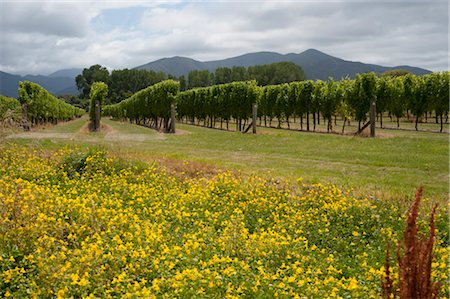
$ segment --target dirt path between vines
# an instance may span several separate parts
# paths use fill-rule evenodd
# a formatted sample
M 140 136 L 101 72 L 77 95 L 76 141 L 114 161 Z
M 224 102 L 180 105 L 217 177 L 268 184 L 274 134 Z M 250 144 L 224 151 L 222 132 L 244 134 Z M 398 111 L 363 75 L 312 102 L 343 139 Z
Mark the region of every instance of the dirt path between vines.
M 121 133 L 112 126 L 102 123 L 100 132 L 94 133 L 89 131 L 89 124 L 87 121 L 80 129 L 75 132 L 70 133 L 66 132 L 54 132 L 53 130 L 57 126 L 50 126 L 35 128 L 27 132 L 16 132 L 4 137 L 7 139 L 45 139 L 56 140 L 61 139 L 66 140 L 89 141 L 105 141 L 109 142 L 113 141 L 122 142 L 143 142 L 155 140 L 165 140 L 166 138 L 163 133 L 156 132 L 149 130 L 149 134 L 137 133 Z M 59 126 L 63 126 L 66 124 L 60 124 Z

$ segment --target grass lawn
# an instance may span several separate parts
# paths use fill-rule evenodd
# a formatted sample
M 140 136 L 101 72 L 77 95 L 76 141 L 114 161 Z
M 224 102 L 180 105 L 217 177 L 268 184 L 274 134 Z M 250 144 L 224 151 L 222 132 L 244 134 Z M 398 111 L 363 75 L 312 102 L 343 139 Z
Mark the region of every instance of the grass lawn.
M 181 124 L 177 124 L 177 134 L 163 134 L 147 128 L 126 123 L 103 119 L 107 129 L 100 133 L 90 133 L 86 129 L 87 116 L 80 119 L 23 135 L 10 135 L 7 140 L 14 143 L 29 144 L 45 148 L 57 148 L 69 145 L 83 148 L 97 146 L 107 149 L 111 154 L 125 158 L 151 162 L 156 161 L 170 170 L 180 171 L 203 172 L 231 169 L 246 175 L 256 175 L 281 180 L 296 180 L 300 178 L 307 183 L 332 183 L 346 189 L 351 187 L 356 195 L 373 196 L 387 199 L 412 197 L 417 187 L 422 184 L 425 189 L 425 195 L 445 202 L 448 198 L 449 183 L 449 145 L 448 134 L 397 130 L 377 130 L 378 137 L 374 139 L 342 135 L 300 132 L 265 128 L 258 128 L 258 135 L 246 134 L 216 130 Z

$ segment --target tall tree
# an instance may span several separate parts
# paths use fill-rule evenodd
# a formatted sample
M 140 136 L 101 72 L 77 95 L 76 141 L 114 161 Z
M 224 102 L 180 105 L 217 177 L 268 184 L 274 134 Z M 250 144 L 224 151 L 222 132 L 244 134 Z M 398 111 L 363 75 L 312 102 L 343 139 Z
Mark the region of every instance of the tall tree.
M 152 85 L 153 85 L 166 79 L 167 75 L 162 72 L 157 72 L 150 70 L 122 69 L 124 70 L 112 70 L 110 78 L 110 92 L 109 99 L 108 103 L 117 103 L 129 97 L 140 90 Z
M 103 82 L 107 84 L 109 83 L 109 71 L 104 67 L 100 65 L 96 64 L 88 68 L 83 69 L 82 74 L 78 75 L 75 79 L 77 87 L 81 94 L 80 96 L 85 99 L 88 99 L 90 94 L 90 90 L 92 83 L 97 82 Z
M 259 86 L 273 85 L 292 82 L 297 81 L 302 81 L 306 79 L 305 75 L 303 71 L 299 66 L 292 62 L 280 62 L 264 65 L 260 65 L 252 66 L 248 67 L 248 75 L 249 79 L 256 80 Z
M 216 69 L 214 75 L 214 83 L 216 84 L 220 84 L 231 83 L 232 77 L 232 71 L 230 68 L 224 67 L 220 67 Z
M 211 73 L 207 70 L 192 70 L 188 75 L 188 88 L 202 87 L 206 87 L 212 85 L 214 81 L 214 74 Z

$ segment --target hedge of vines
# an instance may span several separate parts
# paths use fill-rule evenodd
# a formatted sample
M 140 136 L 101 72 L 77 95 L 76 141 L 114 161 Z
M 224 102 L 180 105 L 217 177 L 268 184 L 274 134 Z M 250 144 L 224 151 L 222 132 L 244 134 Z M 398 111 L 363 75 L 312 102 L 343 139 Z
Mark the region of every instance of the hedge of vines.
M 398 126 L 400 117 L 411 114 L 415 116 L 416 128 L 420 118 L 430 112 L 435 112 L 436 122 L 440 119 L 442 132 L 443 116 L 447 116 L 449 111 L 449 71 L 421 76 L 410 75 L 394 77 L 379 77 L 374 73 L 358 74 L 354 80 L 328 81 L 304 81 L 278 85 L 258 87 L 255 82 L 237 82 L 190 90 L 178 94 L 178 115 L 180 119 L 184 119 L 191 122 L 204 120 L 204 124 L 213 127 L 217 120 L 228 122 L 231 118 L 236 121 L 238 130 L 242 130 L 242 122 L 251 117 L 252 110 L 251 103 L 257 103 L 260 122 L 267 126 L 272 126 L 272 121 L 276 119 L 280 128 L 283 122 L 289 127 L 292 123 L 292 119 L 298 119 L 301 129 L 315 130 L 316 124 L 320 124 L 320 118 L 326 119 L 328 132 L 333 130 L 333 117 L 339 115 L 345 120 L 351 118 L 357 121 L 360 126 L 367 119 L 371 101 L 375 99 L 381 127 L 383 124 L 383 114 L 387 113 L 392 117 L 396 117 Z
M 175 104 L 176 100 L 176 96 L 179 91 L 180 85 L 178 81 L 170 80 L 166 80 L 141 90 L 125 100 L 117 104 L 105 106 L 103 109 L 103 114 L 118 119 L 127 119 L 131 122 L 159 129 L 162 127 L 165 131 L 169 131 L 169 123 L 171 108 L 171 104 Z
M 212 86 L 210 87 L 193 89 L 180 93 L 177 98 L 177 108 L 178 118 L 188 120 L 193 123 L 197 120 L 198 124 L 202 119 L 205 125 L 211 127 L 215 126 L 216 120 L 220 120 L 222 125 L 225 120 L 228 129 L 229 120 L 234 119 L 236 122 L 237 130 L 241 131 L 244 130 L 245 122 L 252 116 L 252 104 L 258 101 L 260 89 L 257 86 L 256 81 L 246 81 L 244 82 L 236 82 Z
M 19 94 L 18 100 L 22 105 L 26 104 L 26 109 L 28 118 L 31 122 L 31 125 L 46 123 L 50 122 L 55 123 L 61 120 L 67 121 L 83 115 L 85 112 L 84 110 L 73 106 L 55 97 L 42 87 L 35 83 L 27 81 L 23 81 L 19 83 L 18 95 Z
M 13 121 L 18 121 L 20 117 L 20 111 L 21 107 L 20 103 L 17 99 L 5 96 L 0 95 L 0 121 L 7 120 L 5 119 L 10 119 Z

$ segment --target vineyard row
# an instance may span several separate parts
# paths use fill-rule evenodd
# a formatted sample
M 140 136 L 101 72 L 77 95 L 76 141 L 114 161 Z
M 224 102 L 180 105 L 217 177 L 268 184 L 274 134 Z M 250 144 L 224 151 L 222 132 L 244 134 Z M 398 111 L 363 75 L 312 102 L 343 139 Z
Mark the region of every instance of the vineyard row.
M 425 114 L 432 111 L 439 117 L 442 131 L 444 119 L 449 110 L 449 71 L 421 76 L 410 75 L 395 77 L 377 77 L 374 73 L 360 74 L 353 80 L 304 81 L 261 87 L 254 81 L 236 82 L 178 92 L 180 83 L 170 80 L 159 83 L 140 91 L 121 103 L 104 107 L 103 113 L 115 118 L 126 119 L 139 124 L 158 128 L 162 126 L 167 131 L 172 103 L 177 105 L 177 119 L 188 120 L 192 123 L 203 121 L 207 126 L 215 127 L 217 121 L 228 124 L 232 119 L 238 131 L 244 131 L 247 123 L 252 117 L 253 105 L 257 105 L 257 117 L 267 125 L 271 126 L 273 120 L 278 121 L 278 128 L 284 121 L 289 128 L 292 119 L 299 119 L 301 126 L 305 125 L 307 131 L 310 130 L 311 116 L 314 125 L 321 115 L 327 122 L 327 132 L 333 129 L 333 116 L 341 116 L 344 121 L 352 119 L 358 122 L 359 128 L 366 119 L 372 102 L 376 102 L 376 111 L 382 127 L 383 114 L 387 113 L 396 119 L 399 127 L 399 119 L 407 113 L 415 116 L 415 124 L 416 130 L 419 119 Z

